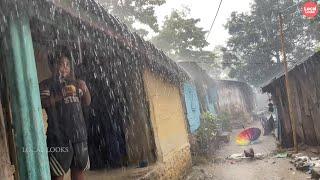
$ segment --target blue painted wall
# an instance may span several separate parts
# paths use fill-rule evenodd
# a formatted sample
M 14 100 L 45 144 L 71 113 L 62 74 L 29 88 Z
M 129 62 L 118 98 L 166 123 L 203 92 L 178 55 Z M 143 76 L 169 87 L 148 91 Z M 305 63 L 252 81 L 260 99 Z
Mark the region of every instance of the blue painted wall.
M 194 86 L 189 83 L 185 83 L 184 86 L 184 96 L 186 105 L 187 113 L 187 117 L 189 124 L 191 133 L 193 133 L 199 128 L 200 124 L 200 109 L 199 102 L 196 89 L 195 86 Z

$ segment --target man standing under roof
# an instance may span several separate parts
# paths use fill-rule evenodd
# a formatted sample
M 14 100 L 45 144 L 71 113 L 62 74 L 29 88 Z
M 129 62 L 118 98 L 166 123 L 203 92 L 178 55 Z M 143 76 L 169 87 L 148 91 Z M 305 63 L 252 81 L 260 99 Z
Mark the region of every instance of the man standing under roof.
M 71 71 L 69 58 L 64 53 L 59 53 L 58 58 L 54 59 L 52 55 L 48 57 L 50 69 L 52 73 L 52 77 L 41 82 L 40 85 L 40 91 L 42 106 L 45 108 L 48 115 L 48 121 L 47 142 L 50 167 L 52 179 L 57 180 L 62 180 L 67 171 L 71 168 L 71 176 L 73 180 L 84 180 L 84 171 L 90 168 L 90 166 L 87 143 L 87 136 L 86 127 L 82 110 L 82 105 L 88 106 L 91 101 L 91 96 L 85 82 L 81 80 L 77 80 L 71 76 Z

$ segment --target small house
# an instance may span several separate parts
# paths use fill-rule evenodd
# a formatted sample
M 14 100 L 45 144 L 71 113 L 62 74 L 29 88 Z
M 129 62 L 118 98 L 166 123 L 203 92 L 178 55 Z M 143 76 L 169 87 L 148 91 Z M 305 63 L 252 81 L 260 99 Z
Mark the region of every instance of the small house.
M 92 101 L 91 106 L 83 109 L 87 124 L 89 152 L 92 170 L 86 173 L 88 179 L 107 179 L 136 178 L 141 177 L 153 179 L 174 179 L 181 178 L 191 166 L 190 149 L 188 138 L 185 111 L 181 89 L 188 76 L 178 65 L 150 43 L 145 41 L 136 34 L 129 31 L 127 27 L 116 18 L 111 15 L 100 5 L 93 0 L 67 1 L 52 1 L 34 0 L 10 1 L 2 0 L 0 4 L 1 15 L 5 18 L 0 18 L 0 46 L 1 102 L 4 109 L 4 121 L 9 150 L 5 150 L 16 170 L 14 174 L 16 178 L 40 180 L 50 179 L 50 172 L 48 159 L 46 151 L 46 138 L 45 133 L 46 117 L 41 107 L 38 83 L 51 76 L 48 64 L 48 54 L 61 50 L 67 51 L 71 58 L 71 69 L 74 77 L 85 80 L 92 95 Z M 12 172 L 11 166 L 6 165 L 8 173 Z M 31 150 L 25 154 L 26 148 Z
M 262 91 L 266 93 L 270 93 L 273 102 L 276 108 L 278 123 L 278 133 L 279 135 L 278 140 L 283 147 L 292 147 L 293 143 L 292 126 L 291 121 L 295 122 L 297 139 L 298 143 L 301 143 L 312 146 L 319 146 L 320 138 L 320 127 L 319 116 L 320 110 L 319 103 L 319 94 L 320 76 L 319 71 L 320 63 L 320 52 L 317 52 L 305 60 L 293 65 L 288 74 L 291 96 L 292 107 L 292 115 L 289 114 L 289 108 L 287 92 L 285 82 L 285 74 L 283 73 L 278 74 L 272 78 L 269 82 L 262 86 Z
M 217 98 L 214 84 L 214 80 L 211 78 L 209 76 L 196 62 L 186 61 L 179 61 L 178 63 L 190 76 L 195 85 L 196 88 L 199 101 L 201 113 L 210 112 L 214 114 L 217 114 L 216 103 Z
M 253 121 L 253 112 L 255 108 L 255 96 L 252 88 L 247 83 L 238 81 L 230 80 L 215 80 L 215 86 L 217 90 L 217 98 L 218 96 L 217 105 L 220 113 L 226 113 L 230 115 L 231 121 L 231 126 L 235 128 L 241 128 L 247 124 Z

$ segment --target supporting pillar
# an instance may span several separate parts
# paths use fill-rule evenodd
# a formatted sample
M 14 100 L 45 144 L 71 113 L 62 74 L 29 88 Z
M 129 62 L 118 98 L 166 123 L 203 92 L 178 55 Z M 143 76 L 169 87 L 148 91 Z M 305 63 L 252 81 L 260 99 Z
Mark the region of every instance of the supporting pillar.
M 25 16 L 15 17 L 11 16 L 9 23 L 8 32 L 4 43 L 5 51 L 7 51 L 5 60 L 8 84 L 12 110 L 14 137 L 17 149 L 18 166 L 17 169 L 21 180 L 50 180 L 50 173 L 47 152 L 46 140 L 43 128 L 44 128 L 41 112 L 42 111 L 39 92 L 37 72 L 35 62 L 34 52 L 30 28 L 29 19 Z

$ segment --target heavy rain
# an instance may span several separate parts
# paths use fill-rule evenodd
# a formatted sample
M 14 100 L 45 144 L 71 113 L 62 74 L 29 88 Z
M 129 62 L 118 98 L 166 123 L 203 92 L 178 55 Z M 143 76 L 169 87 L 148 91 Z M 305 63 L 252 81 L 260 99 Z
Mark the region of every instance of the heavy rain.
M 320 105 L 320 76 L 319 72 L 320 48 L 320 0 L 243 0 L 239 1 L 223 0 L 183 0 L 0 0 L 0 180 L 137 180 L 177 179 L 190 180 L 296 180 L 320 178 Z

